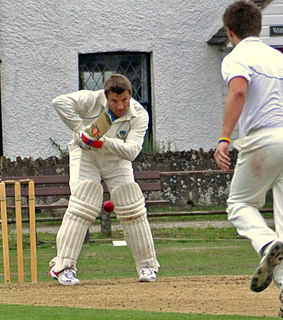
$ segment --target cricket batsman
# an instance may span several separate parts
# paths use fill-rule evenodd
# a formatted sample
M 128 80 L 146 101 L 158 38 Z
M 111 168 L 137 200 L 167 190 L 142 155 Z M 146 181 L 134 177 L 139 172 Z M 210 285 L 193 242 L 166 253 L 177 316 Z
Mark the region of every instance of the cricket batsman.
M 102 178 L 110 193 L 111 200 L 114 204 L 117 217 L 123 228 L 125 239 L 134 257 L 136 268 L 140 281 L 151 282 L 155 281 L 159 266 L 156 256 L 153 240 L 147 216 L 144 197 L 139 186 L 134 179 L 132 163 L 142 149 L 145 134 L 148 127 L 148 113 L 139 103 L 132 98 L 132 89 L 130 81 L 121 74 L 114 74 L 104 83 L 104 90 L 93 91 L 83 90 L 59 96 L 52 101 L 53 105 L 65 125 L 73 131 L 73 140 L 69 143 L 70 183 L 71 194 L 66 212 L 56 238 L 57 254 L 50 262 L 50 276 L 57 280 L 61 285 L 75 285 L 80 284 L 80 280 L 76 276 L 78 260 L 86 233 L 91 224 L 95 221 L 102 208 L 103 192 L 101 182 Z

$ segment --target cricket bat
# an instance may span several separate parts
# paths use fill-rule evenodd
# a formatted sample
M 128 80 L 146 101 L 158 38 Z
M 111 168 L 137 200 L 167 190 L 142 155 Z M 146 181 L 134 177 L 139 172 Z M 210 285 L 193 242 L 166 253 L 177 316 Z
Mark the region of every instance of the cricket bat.
M 107 111 L 104 111 L 91 126 L 89 130 L 88 131 L 89 135 L 95 140 L 99 140 L 108 130 L 111 127 L 112 123 L 111 117 Z

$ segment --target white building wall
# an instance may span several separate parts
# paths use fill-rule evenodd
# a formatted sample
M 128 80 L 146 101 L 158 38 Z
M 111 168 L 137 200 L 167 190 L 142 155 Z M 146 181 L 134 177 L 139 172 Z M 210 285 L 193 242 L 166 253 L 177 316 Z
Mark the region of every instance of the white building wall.
M 170 144 L 178 150 L 203 149 L 207 151 L 215 146 L 221 130 L 223 114 L 223 84 L 220 74 L 220 61 L 222 55 L 218 47 L 208 46 L 206 42 L 221 25 L 221 18 L 224 8 L 230 4 L 232 0 L 216 0 L 212 1 L 196 0 L 187 1 L 125 0 L 106 0 L 101 2 L 66 0 L 59 1 L 33 0 L 20 1 L 2 0 L 0 26 L 1 85 L 4 144 L 4 156 L 12 158 L 19 156 L 23 157 L 46 158 L 52 155 L 59 155 L 58 149 L 50 142 L 50 138 L 54 140 L 64 149 L 71 136 L 71 132 L 64 126 L 51 106 L 52 99 L 58 95 L 78 90 L 78 54 L 115 51 L 134 51 L 152 52 L 152 81 L 154 138 L 165 145 Z
M 283 35 L 281 36 L 270 36 L 270 26 L 279 25 L 283 26 L 283 0 L 273 0 L 262 12 L 263 19 L 262 20 L 262 28 L 261 37 L 262 41 L 263 41 L 269 45 L 277 47 L 283 47 Z

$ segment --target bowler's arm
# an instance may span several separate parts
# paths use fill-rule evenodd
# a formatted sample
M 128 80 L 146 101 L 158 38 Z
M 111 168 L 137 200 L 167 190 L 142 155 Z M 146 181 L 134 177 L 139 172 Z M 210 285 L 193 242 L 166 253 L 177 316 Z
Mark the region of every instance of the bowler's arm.
M 243 109 L 245 103 L 248 86 L 248 83 L 246 79 L 242 77 L 235 77 L 229 82 L 228 89 L 228 93 L 226 101 L 224 117 L 222 133 L 221 136 L 224 137 L 230 137 L 239 119 Z
M 236 77 L 230 80 L 228 88 L 228 93 L 226 101 L 224 116 L 223 126 L 221 136 L 222 137 L 230 138 L 231 135 L 239 119 L 243 109 L 245 103 L 248 87 L 248 83 L 246 79 L 242 77 Z M 223 142 L 219 143 L 214 155 L 215 160 L 219 168 L 225 171 L 229 169 L 231 164 L 230 159 L 228 155 L 229 149 L 229 143 Z

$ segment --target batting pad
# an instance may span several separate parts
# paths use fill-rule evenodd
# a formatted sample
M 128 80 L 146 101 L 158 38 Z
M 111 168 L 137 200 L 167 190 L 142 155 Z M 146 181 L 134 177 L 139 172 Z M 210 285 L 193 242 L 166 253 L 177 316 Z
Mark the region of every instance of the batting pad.
M 94 182 L 90 180 L 86 180 L 79 183 L 75 188 L 70 198 L 68 207 L 67 211 L 75 215 L 87 220 L 91 222 L 95 222 L 96 218 L 101 210 L 103 198 L 103 189 L 101 185 Z
M 143 194 L 138 184 L 134 182 L 134 183 L 125 184 L 117 187 L 113 189 L 111 195 L 111 199 L 115 206 L 115 211 L 117 218 L 121 221 L 133 220 L 146 214 L 145 201 Z
M 50 262 L 50 266 L 53 267 L 55 272 L 59 272 L 67 268 L 70 268 L 76 271 L 76 265 L 85 237 L 87 231 L 90 226 L 95 220 L 101 210 L 103 195 L 103 191 L 102 186 L 89 180 L 85 180 L 78 184 L 70 198 L 69 204 L 56 238 L 57 252 L 57 256 Z
M 156 255 L 151 230 L 147 218 L 144 197 L 137 182 L 119 186 L 113 189 L 111 195 L 111 199 L 115 206 L 115 212 L 123 228 L 125 239 L 132 253 L 136 263 L 136 269 L 138 273 L 144 267 L 151 267 L 158 271 L 159 265 Z

